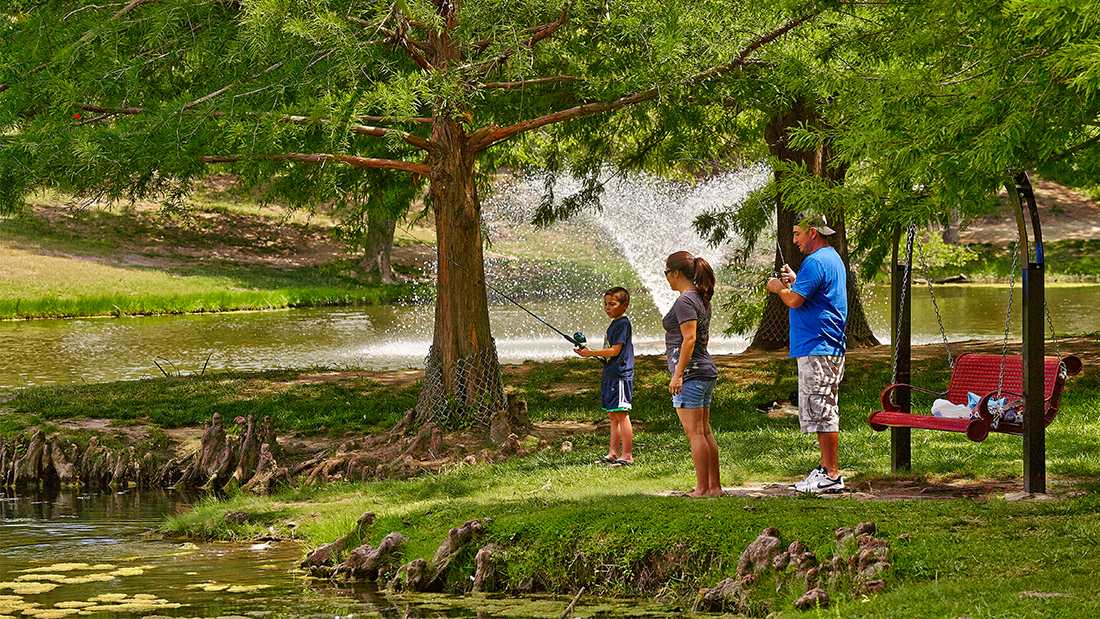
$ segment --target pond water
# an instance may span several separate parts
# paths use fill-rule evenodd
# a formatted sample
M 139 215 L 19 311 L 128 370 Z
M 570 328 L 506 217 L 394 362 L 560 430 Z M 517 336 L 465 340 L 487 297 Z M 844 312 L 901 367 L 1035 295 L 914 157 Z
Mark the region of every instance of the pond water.
M 515 599 L 498 596 L 387 595 L 372 586 L 344 587 L 304 577 L 294 570 L 305 549 L 291 542 L 187 543 L 162 539 L 154 532 L 165 516 L 185 508 L 191 498 L 171 492 L 131 492 L 87 494 L 64 492 L 33 496 L 0 495 L 0 617 L 49 618 L 77 616 L 122 618 L 155 617 L 261 617 L 271 615 L 290 618 L 411 617 L 559 617 L 571 599 L 552 596 Z M 682 617 L 680 608 L 640 601 L 582 599 L 576 613 L 578 617 Z
M 431 342 L 434 308 L 428 303 L 364 308 L 332 308 L 174 316 L 0 322 L 0 390 L 34 385 L 106 382 L 172 374 L 197 374 L 203 371 L 317 367 L 381 369 L 421 368 Z M 937 286 L 936 298 L 949 341 L 1002 338 L 1008 299 L 1007 286 Z M 501 361 L 508 364 L 573 357 L 570 343 L 513 305 L 491 305 L 491 322 Z M 1057 334 L 1100 331 L 1100 285 L 1047 286 L 1048 305 Z M 584 332 L 591 341 L 600 342 L 607 323 L 600 300 L 578 301 L 558 300 L 523 303 L 526 307 L 565 333 Z M 653 301 L 641 295 L 632 302 L 631 314 L 637 355 L 664 354 L 659 312 Z M 917 287 L 914 294 L 913 343 L 918 344 L 942 341 L 928 289 Z M 889 342 L 889 292 L 883 285 L 868 287 L 865 301 L 872 328 L 881 342 Z M 709 349 L 716 354 L 737 353 L 747 346 L 748 338 L 714 334 Z M 1016 289 L 1009 336 L 1020 337 L 1020 291 Z M 726 318 L 719 310 L 713 324 L 724 325 Z

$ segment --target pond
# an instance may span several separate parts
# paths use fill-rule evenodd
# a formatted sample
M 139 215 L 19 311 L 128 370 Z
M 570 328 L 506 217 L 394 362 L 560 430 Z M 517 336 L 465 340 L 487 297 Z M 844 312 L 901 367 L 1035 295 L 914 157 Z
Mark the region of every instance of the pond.
M 363 308 L 333 308 L 173 316 L 0 322 L 0 390 L 36 385 L 104 382 L 174 374 L 198 374 L 204 371 L 318 367 L 381 369 L 421 368 L 431 342 L 434 309 L 429 303 Z M 936 298 L 948 340 L 1000 339 L 1005 331 L 1008 288 L 1003 286 L 936 286 Z M 491 305 L 491 322 L 501 362 L 545 361 L 573 356 L 570 343 L 514 305 Z M 1047 297 L 1052 321 L 1058 334 L 1100 332 L 1100 285 L 1047 286 Z M 607 323 L 600 299 L 584 301 L 536 301 L 523 305 L 565 333 L 584 332 L 591 341 L 600 342 Z M 656 304 L 639 294 L 630 309 L 637 355 L 663 354 L 663 333 Z M 917 344 L 941 342 L 935 310 L 927 288 L 916 287 L 914 295 L 913 342 Z M 866 289 L 866 305 L 870 324 L 880 341 L 889 342 L 889 294 L 886 286 L 871 286 Z M 748 345 L 748 338 L 713 334 L 712 354 L 740 353 Z M 1020 287 L 1016 287 L 1009 337 L 1020 338 Z M 717 312 L 714 325 L 725 325 L 725 316 Z
M 0 617 L 49 618 L 85 616 L 118 618 L 209 617 L 263 617 L 269 615 L 291 618 L 410 617 L 559 617 L 571 598 L 559 596 L 511 598 L 499 596 L 389 595 L 370 585 L 346 587 L 305 577 L 294 569 L 305 551 L 295 542 L 242 542 L 196 543 L 165 540 L 154 533 L 165 516 L 185 508 L 193 498 L 172 492 L 83 493 L 64 491 L 45 495 L 21 496 L 0 494 Z M 579 617 L 676 617 L 684 614 L 680 607 L 637 601 L 582 599 L 575 614 Z

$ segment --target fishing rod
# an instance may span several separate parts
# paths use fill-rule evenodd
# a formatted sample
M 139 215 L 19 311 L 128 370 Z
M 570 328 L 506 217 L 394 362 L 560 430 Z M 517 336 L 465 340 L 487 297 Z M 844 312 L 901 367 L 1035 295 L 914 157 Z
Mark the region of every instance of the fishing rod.
M 522 305 L 511 297 L 502 292 L 452 259 L 439 249 L 438 244 L 436 245 L 437 254 L 470 276 L 479 281 L 489 289 L 515 305 L 555 332 L 562 336 L 568 341 L 573 344 L 576 349 L 581 349 L 586 347 L 586 338 L 581 332 L 577 332 L 572 336 L 567 335 Z M 420 241 L 425 244 L 429 244 L 428 243 L 412 234 L 407 228 L 402 229 L 413 238 Z
M 719 167 L 728 172 L 735 172 L 737 171 L 717 161 L 702 159 L 676 159 L 671 162 L 698 162 L 705 163 Z M 745 180 L 738 177 L 738 180 L 748 188 L 748 194 L 752 196 L 755 200 L 766 219 L 770 219 L 770 214 L 766 209 L 754 190 L 749 186 Z M 777 229 L 776 244 L 776 248 L 780 256 L 782 264 L 787 264 L 778 235 Z M 777 227 L 778 229 L 778 221 L 777 219 Z M 777 272 L 773 272 L 777 276 Z

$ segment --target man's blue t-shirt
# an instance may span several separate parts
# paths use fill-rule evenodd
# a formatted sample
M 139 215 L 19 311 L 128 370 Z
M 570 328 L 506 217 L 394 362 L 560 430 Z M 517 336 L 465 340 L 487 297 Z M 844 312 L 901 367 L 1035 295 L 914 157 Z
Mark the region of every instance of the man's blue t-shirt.
M 845 330 L 847 314 L 846 269 L 838 253 L 832 247 L 826 246 L 818 249 L 805 258 L 797 274 L 792 291 L 803 297 L 804 302 L 800 308 L 789 308 L 790 338 L 790 358 L 812 355 L 845 355 Z
M 612 321 L 606 332 L 603 347 L 610 348 L 618 344 L 622 344 L 619 354 L 608 359 L 603 368 L 603 380 L 632 379 L 634 371 L 634 350 L 632 342 L 632 326 L 627 316 L 624 315 Z

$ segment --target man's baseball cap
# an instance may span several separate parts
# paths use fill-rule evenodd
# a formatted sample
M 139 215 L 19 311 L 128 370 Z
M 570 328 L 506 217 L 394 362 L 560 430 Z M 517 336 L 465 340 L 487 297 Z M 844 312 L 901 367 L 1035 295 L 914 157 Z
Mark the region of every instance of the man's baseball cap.
M 828 236 L 835 234 L 835 230 L 828 226 L 827 218 L 823 215 L 815 214 L 804 214 L 799 217 L 798 225 L 804 229 L 816 228 L 821 235 Z

